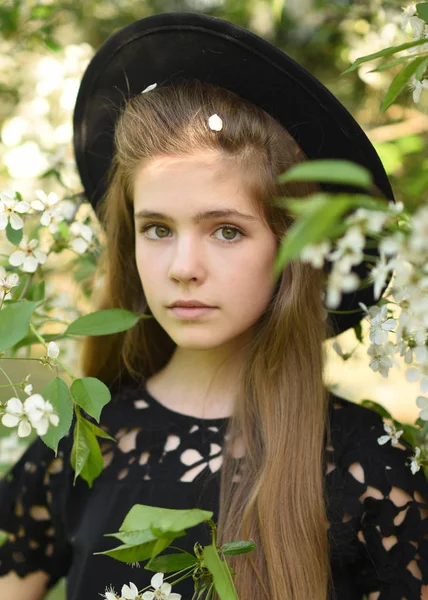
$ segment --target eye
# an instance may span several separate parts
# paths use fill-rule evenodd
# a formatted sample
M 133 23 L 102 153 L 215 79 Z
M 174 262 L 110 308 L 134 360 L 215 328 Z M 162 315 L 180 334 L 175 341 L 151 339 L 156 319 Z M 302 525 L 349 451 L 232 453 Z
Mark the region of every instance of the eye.
M 225 240 L 219 240 L 221 241 L 225 241 L 228 243 L 239 241 L 241 239 L 236 240 L 236 234 L 237 232 L 240 236 L 244 235 L 242 231 L 236 227 L 235 227 L 231 225 L 224 225 L 219 228 L 215 231 L 219 231 L 224 230 L 228 232 L 226 236 Z M 229 237 L 229 232 L 235 232 L 235 236 L 233 238 Z
M 241 229 L 231 225 L 225 224 L 217 228 L 216 232 L 224 230 L 227 232 L 223 239 L 215 238 L 224 243 L 232 243 L 240 241 L 241 237 L 245 235 Z M 161 234 L 162 231 L 170 231 L 169 228 L 164 225 L 157 223 L 150 223 L 140 227 L 139 232 L 144 233 L 153 228 L 156 232 L 155 237 L 146 235 L 145 238 L 154 241 L 158 240 L 165 239 L 170 236 Z M 240 237 L 236 238 L 236 232 Z M 232 232 L 232 237 L 229 236 Z
M 148 230 L 153 228 L 163 230 L 161 229 L 165 230 L 169 229 L 166 226 L 158 224 L 148 224 L 146 225 L 141 227 L 139 231 L 142 233 L 148 231 Z M 161 239 L 168 236 L 162 235 L 159 237 L 152 237 L 146 236 L 147 238 L 152 240 Z

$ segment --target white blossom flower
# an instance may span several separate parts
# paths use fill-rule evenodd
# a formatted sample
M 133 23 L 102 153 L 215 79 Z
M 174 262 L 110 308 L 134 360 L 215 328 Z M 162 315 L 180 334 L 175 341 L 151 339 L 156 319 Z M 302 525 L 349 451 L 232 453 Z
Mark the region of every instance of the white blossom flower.
M 100 595 L 106 600 L 120 600 L 120 597 L 116 594 L 113 586 L 110 586 L 109 590 L 107 587 L 105 590 L 105 594 Z
M 354 273 L 345 274 L 334 265 L 328 277 L 327 286 L 326 298 L 325 302 L 327 307 L 334 310 L 340 303 L 342 291 L 347 292 L 354 291 L 359 287 L 360 281 L 358 275 Z
M 402 31 L 405 32 L 408 24 L 411 17 L 416 14 L 416 6 L 414 3 L 406 7 L 401 7 L 403 11 L 403 12 L 400 18 L 400 22 Z
M 375 266 L 371 269 L 370 274 L 368 279 L 370 282 L 374 282 L 374 297 L 377 301 L 380 298 L 381 292 L 385 285 L 388 274 L 392 271 L 392 267 L 395 263 L 391 260 L 386 263 L 386 258 L 384 253 L 380 250 L 380 257 L 375 264 Z
M 328 256 L 329 260 L 337 262 L 337 267 L 342 273 L 346 274 L 350 272 L 352 266 L 361 263 L 363 259 L 363 250 L 365 246 L 365 237 L 360 227 L 355 225 L 349 228 L 343 237 L 339 238 L 336 242 L 336 249 L 331 252 Z
M 408 85 L 413 92 L 412 96 L 415 103 L 419 103 L 422 91 L 426 88 L 428 91 L 428 79 L 418 80 L 414 75 L 410 81 Z
M 70 233 L 75 237 L 71 243 L 72 248 L 79 254 L 84 254 L 87 249 L 94 246 L 92 240 L 94 233 L 92 229 L 88 226 L 80 222 L 74 221 L 70 227 Z
M 47 355 L 47 357 L 51 359 L 52 360 L 57 358 L 59 354 L 59 349 L 56 343 L 52 341 L 48 344 Z
M 317 244 L 309 244 L 304 247 L 301 252 L 299 256 L 300 260 L 305 263 L 310 263 L 313 267 L 317 268 L 321 268 L 323 266 L 325 259 L 327 255 L 331 250 L 331 244 L 329 240 L 325 240 Z
M 45 435 L 48 429 L 50 424 L 57 426 L 59 423 L 59 416 L 54 412 L 54 408 L 50 402 L 46 400 L 39 394 L 34 394 L 24 401 L 24 406 L 32 426 L 36 429 L 38 435 Z
M 371 344 L 367 350 L 367 354 L 373 358 L 369 363 L 369 367 L 375 372 L 379 372 L 382 376 L 387 379 L 389 370 L 394 364 L 391 358 L 391 354 L 392 354 L 394 350 L 394 346 L 390 341 L 385 344 L 381 345 L 375 344 Z
M 39 242 L 36 238 L 28 242 L 28 235 L 24 234 L 19 246 L 20 250 L 13 252 L 9 258 L 9 263 L 13 266 L 18 266 L 22 265 L 22 270 L 26 272 L 35 272 L 39 264 L 43 264 L 46 260 L 47 256 L 44 252 L 36 249 Z
M 411 458 L 410 469 L 411 467 L 412 474 L 414 474 L 418 471 L 419 471 L 421 467 L 420 462 L 421 447 L 415 447 L 415 453 Z
M 403 248 L 405 240 L 405 234 L 401 231 L 397 231 L 387 236 L 382 238 L 379 242 L 379 252 L 384 254 L 388 256 L 393 255 L 397 255 Z
M 406 379 L 410 382 L 414 382 L 419 381 L 420 383 L 420 389 L 422 393 L 428 393 L 428 372 L 427 368 L 422 365 L 418 367 L 411 367 L 406 370 L 405 375 Z
M 40 224 L 44 226 L 48 226 L 52 224 L 50 228 L 51 233 L 55 232 L 57 228 L 51 227 L 64 220 L 63 212 L 59 206 L 54 206 L 58 203 L 59 199 L 57 194 L 53 192 L 46 194 L 42 189 L 36 189 L 35 194 L 37 199 L 31 202 L 31 207 L 35 210 L 40 211 L 44 211 L 40 220 Z
M 402 430 L 397 431 L 394 425 L 390 423 L 384 421 L 384 428 L 387 433 L 387 435 L 382 436 L 377 439 L 379 445 L 383 445 L 389 441 L 391 441 L 392 446 L 398 443 L 399 437 L 405 432 Z
M 11 227 L 15 230 L 23 229 L 24 225 L 22 218 L 15 213 L 19 213 L 22 214 L 27 212 L 30 206 L 27 202 L 21 201 L 7 193 L 0 193 L 0 230 L 5 230 L 9 220 Z
M 0 265 L 0 289 L 4 294 L 4 300 L 8 300 L 12 298 L 11 289 L 19 285 L 19 276 L 14 273 L 8 275 L 4 267 Z
M 18 425 L 18 437 L 28 437 L 31 432 L 33 426 L 39 435 L 44 435 L 47 431 L 48 427 L 50 423 L 57 427 L 60 418 L 53 411 L 53 407 L 49 401 L 45 401 L 43 397 L 39 394 L 32 394 L 22 403 L 20 399 L 15 397 L 8 400 L 5 408 L 5 412 L 2 417 L 2 424 L 7 427 L 14 427 Z
M 130 582 L 129 585 L 123 585 L 121 591 L 121 595 L 123 600 L 140 600 L 141 596 L 138 593 L 138 589 L 134 583 Z
M 379 345 L 388 341 L 388 332 L 392 330 L 396 325 L 396 319 L 386 317 L 388 308 L 387 304 L 383 304 L 382 307 L 375 306 L 371 307 L 373 316 L 370 321 L 371 328 L 370 329 L 370 341 Z
M 211 129 L 215 131 L 219 131 L 223 128 L 222 119 L 216 114 L 214 114 L 209 117 L 208 123 L 210 128 Z
M 416 404 L 421 410 L 419 414 L 419 418 L 425 421 L 428 421 L 428 398 L 427 398 L 423 396 L 418 396 L 416 400 Z
M 409 18 L 408 22 L 409 22 L 413 31 L 413 40 L 419 40 L 424 38 L 428 38 L 428 27 L 424 20 L 415 15 L 414 15 Z M 427 44 L 422 44 L 421 46 L 408 49 L 409 52 L 412 53 L 418 51 L 426 51 L 428 46 L 428 42 Z
M 157 82 L 146 87 L 141 93 L 146 93 L 156 88 L 157 86 Z
M 164 573 L 156 573 L 151 579 L 151 584 L 154 589 L 153 591 L 148 591 L 144 592 L 142 596 L 142 600 L 181 600 L 181 594 L 171 593 L 171 586 L 168 582 L 163 582 Z
M 365 231 L 379 233 L 382 229 L 385 223 L 390 216 L 387 212 L 371 210 L 361 207 L 360 207 L 345 219 L 345 224 L 358 224 L 363 227 Z
M 31 395 L 33 388 L 32 384 L 28 384 L 24 387 L 24 391 L 27 395 Z

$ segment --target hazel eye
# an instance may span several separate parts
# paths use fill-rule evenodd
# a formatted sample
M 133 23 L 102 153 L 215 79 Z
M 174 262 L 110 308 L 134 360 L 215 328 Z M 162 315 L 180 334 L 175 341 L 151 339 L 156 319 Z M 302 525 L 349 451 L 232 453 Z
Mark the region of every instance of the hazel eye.
M 226 241 L 231 242 L 237 241 L 236 238 L 236 234 L 240 235 L 241 236 L 243 235 L 241 231 L 237 228 L 233 226 L 225 225 L 216 230 L 218 231 L 226 231 L 230 233 L 231 232 L 234 234 L 233 237 L 229 237 L 229 234 L 226 234 L 225 239 Z M 223 241 L 225 240 L 220 240 Z
M 158 224 L 150 224 L 143 226 L 140 230 L 141 234 L 151 229 L 161 230 L 165 230 L 169 229 L 166 226 Z M 147 235 L 148 239 L 162 239 L 168 236 L 162 235 L 161 234 L 158 238 L 156 233 L 156 237 L 152 237 L 148 236 Z

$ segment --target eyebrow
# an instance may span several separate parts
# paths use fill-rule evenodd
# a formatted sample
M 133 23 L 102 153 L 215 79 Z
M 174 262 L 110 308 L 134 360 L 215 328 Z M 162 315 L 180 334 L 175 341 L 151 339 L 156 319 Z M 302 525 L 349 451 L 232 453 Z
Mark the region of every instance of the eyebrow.
M 196 223 L 206 220 L 217 218 L 223 218 L 232 217 L 244 219 L 248 221 L 256 221 L 256 218 L 250 215 L 242 213 L 233 209 L 227 209 L 223 210 L 212 210 L 203 212 L 199 212 L 193 217 L 193 221 Z M 141 210 L 134 214 L 135 219 L 147 218 L 154 219 L 160 219 L 167 220 L 173 223 L 177 222 L 172 218 L 162 213 L 145 210 Z

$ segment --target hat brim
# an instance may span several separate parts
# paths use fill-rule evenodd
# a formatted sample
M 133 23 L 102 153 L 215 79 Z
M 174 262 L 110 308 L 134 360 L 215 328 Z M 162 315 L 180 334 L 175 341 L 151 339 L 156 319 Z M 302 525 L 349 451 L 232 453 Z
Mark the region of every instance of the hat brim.
M 114 149 L 114 130 L 117 119 L 123 106 L 128 99 L 154 83 L 161 86 L 193 79 L 209 82 L 228 89 L 259 106 L 275 118 L 287 129 L 310 159 L 340 158 L 356 162 L 369 170 L 378 189 L 390 200 L 394 199 L 389 181 L 379 157 L 363 130 L 348 111 L 324 85 L 284 52 L 260 37 L 239 26 L 219 18 L 196 13 L 179 12 L 153 15 L 132 23 L 112 35 L 98 50 L 85 71 L 78 94 L 74 114 L 74 148 L 77 165 L 87 198 L 95 209 L 106 191 L 106 179 Z M 371 286 L 343 296 L 338 310 L 357 309 L 359 301 L 369 306 L 375 303 Z M 338 333 L 358 323 L 363 313 L 359 312 L 352 315 L 334 315 L 333 321 Z M 366 266 L 362 262 L 354 271 L 362 278 L 367 276 Z M 374 256 L 378 254 L 376 247 L 364 251 Z

